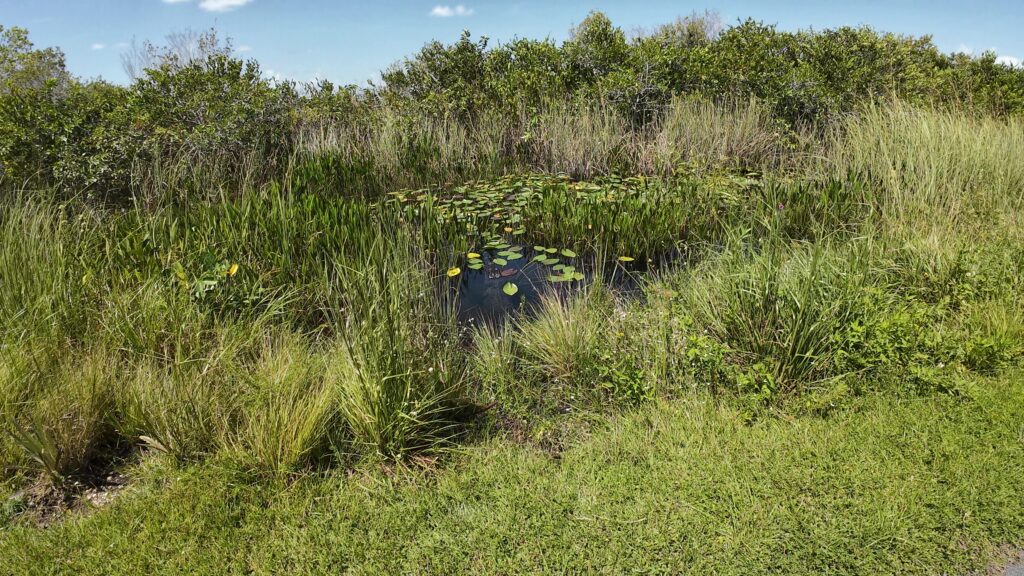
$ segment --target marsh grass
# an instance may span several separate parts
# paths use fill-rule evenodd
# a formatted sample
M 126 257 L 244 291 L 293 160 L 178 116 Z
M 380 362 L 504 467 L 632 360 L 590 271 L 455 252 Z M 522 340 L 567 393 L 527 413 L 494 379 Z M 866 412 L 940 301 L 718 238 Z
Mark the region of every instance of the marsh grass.
M 1018 119 L 1000 120 L 963 113 L 922 109 L 899 103 L 870 106 L 837 129 L 828 147 L 830 168 L 840 175 L 859 174 L 876 188 L 883 218 L 894 227 L 912 226 L 920 235 L 954 233 L 958 230 L 977 230 L 1019 215 L 1024 201 L 1024 166 L 1019 160 L 1024 149 L 1024 127 Z
M 293 480 L 312 468 L 351 465 L 360 459 L 402 461 L 449 446 L 471 425 L 475 405 L 493 405 L 556 444 L 589 415 L 629 409 L 653 399 L 709 391 L 759 408 L 827 413 L 860 394 L 939 394 L 967 370 L 997 376 L 1021 362 L 1023 253 L 1020 240 L 1016 124 L 902 108 L 868 110 L 834 135 L 827 162 L 808 169 L 809 146 L 781 134 L 756 105 L 677 101 L 664 120 L 638 130 L 598 110 L 549 107 L 533 118 L 480 118 L 489 125 L 455 125 L 446 120 L 383 115 L 364 127 L 329 126 L 303 141 L 308 158 L 292 165 L 294 178 L 276 185 L 241 176 L 244 194 L 168 164 L 168 176 L 154 175 L 154 194 L 117 208 L 34 193 L 0 205 L 0 401 L 5 429 L 0 456 L 6 475 L 43 473 L 55 484 L 102 466 L 111 447 L 134 446 L 189 465 L 223 455 L 244 469 Z M 496 237 L 576 253 L 565 257 L 589 275 L 571 290 L 551 290 L 534 309 L 469 336 L 456 319 L 460 277 L 445 274 Z M 495 174 L 540 168 L 566 173 L 492 178 Z M 473 200 L 470 220 L 453 219 L 453 205 Z M 400 191 L 401 202 L 381 197 L 397 185 L 430 188 Z M 519 234 L 493 211 L 518 215 Z M 188 195 L 175 195 L 176 180 L 192 178 Z M 900 169 L 923 178 L 921 196 Z M 984 231 L 986 221 L 1003 224 L 998 233 Z M 481 208 L 476 196 L 498 199 Z
M 820 152 L 811 139 L 791 136 L 772 120 L 765 107 L 755 101 L 717 103 L 703 100 L 679 99 L 672 102 L 652 123 L 634 127 L 611 105 L 602 102 L 580 105 L 554 101 L 511 117 L 487 113 L 470 122 L 415 113 L 400 113 L 385 107 L 359 123 L 328 125 L 316 124 L 303 129 L 298 136 L 298 150 L 292 161 L 293 189 L 335 195 L 374 196 L 397 189 L 448 185 L 475 179 L 491 179 L 505 174 L 535 171 L 566 174 L 580 180 L 609 174 L 664 175 L 732 169 L 766 171 L 798 169 Z
M 309 350 L 308 345 L 295 335 L 285 334 L 271 338 L 264 345 L 259 361 L 244 383 L 237 429 L 228 442 L 251 466 L 274 473 L 294 473 L 325 461 L 339 443 L 344 432 L 337 421 L 340 390 L 327 367 L 331 356 Z
M 340 287 L 347 308 L 338 331 L 344 350 L 334 366 L 342 391 L 341 414 L 351 431 L 355 446 L 387 458 L 401 458 L 407 454 L 442 445 L 456 433 L 459 425 L 454 416 L 466 394 L 464 359 L 457 349 L 458 339 L 451 302 L 440 294 L 418 251 L 400 231 L 381 229 L 378 241 L 371 245 L 363 260 L 341 277 Z M 384 241 L 388 233 L 397 235 L 390 242 Z

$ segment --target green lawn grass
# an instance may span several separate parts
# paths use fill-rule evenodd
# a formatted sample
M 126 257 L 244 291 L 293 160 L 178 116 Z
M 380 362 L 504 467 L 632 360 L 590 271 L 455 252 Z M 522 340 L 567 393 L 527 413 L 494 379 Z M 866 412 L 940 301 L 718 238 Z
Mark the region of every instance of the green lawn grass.
M 171 573 L 559 573 L 573 572 L 650 573 L 963 574 L 988 564 L 1000 545 L 1024 545 L 1024 379 L 1019 371 L 997 378 L 965 377 L 958 382 L 958 394 L 904 397 L 888 394 L 866 397 L 828 416 L 766 416 L 751 424 L 733 403 L 699 396 L 663 401 L 601 421 L 590 436 L 556 456 L 499 438 L 466 446 L 432 472 L 338 471 L 289 482 L 259 480 L 221 459 L 178 469 L 158 458 L 146 460 L 133 472 L 138 480 L 111 505 L 41 529 L 21 518 L 0 530 L 0 573 L 134 574 Z

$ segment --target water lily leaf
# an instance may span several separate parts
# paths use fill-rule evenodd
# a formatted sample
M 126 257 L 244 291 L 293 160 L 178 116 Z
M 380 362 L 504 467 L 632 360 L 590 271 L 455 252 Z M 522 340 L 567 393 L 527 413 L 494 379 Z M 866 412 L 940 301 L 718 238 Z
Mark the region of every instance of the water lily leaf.
M 550 282 L 556 283 L 567 282 L 573 279 L 570 277 L 560 276 L 556 276 L 552 275 L 547 277 Z
M 548 249 L 546 247 L 537 245 L 538 246 L 534 246 L 533 249 L 538 252 L 544 252 Z
M 507 243 L 502 243 L 497 245 L 493 247 L 500 250 L 507 250 L 511 245 Z
M 573 279 L 577 281 L 583 281 L 585 277 L 583 273 L 581 272 L 575 272 L 573 275 Z
M 507 257 L 514 253 L 508 250 L 504 250 L 497 253 L 497 255 L 501 257 Z
M 471 260 L 478 259 L 482 256 L 478 253 L 474 252 L 469 252 L 466 256 Z
M 521 235 L 525 234 L 526 230 L 524 228 L 520 228 L 515 230 L 511 233 L 514 235 Z
M 552 270 L 557 271 L 561 270 L 561 269 L 565 268 L 565 265 L 563 264 L 558 264 L 552 267 Z
M 541 262 L 546 259 L 546 255 L 541 254 L 536 256 L 531 260 L 537 262 Z
M 447 276 L 450 278 L 457 276 L 461 273 L 461 269 L 457 267 L 452 267 L 454 268 L 450 268 L 447 272 Z
M 549 266 L 551 266 L 558 263 L 560 259 L 554 258 L 545 258 L 542 262 L 542 264 Z
M 507 264 L 507 260 L 503 258 L 493 258 L 493 263 L 498 265 L 500 266 L 504 266 Z
M 522 254 L 515 252 L 510 252 L 506 257 L 507 260 L 516 260 L 522 258 L 523 256 Z
M 567 276 L 571 275 L 576 271 L 575 267 L 571 266 L 566 266 L 562 269 L 562 273 Z
M 635 259 L 633 257 L 627 256 L 619 256 L 618 259 L 621 262 L 633 262 Z
M 557 248 L 551 247 L 547 248 L 545 248 L 545 252 L 551 254 L 555 253 L 558 251 Z
M 573 258 L 577 257 L 577 254 L 573 251 L 569 249 L 562 249 L 561 252 L 562 255 L 569 258 Z
M 518 286 L 514 283 L 508 282 L 503 286 L 502 290 L 506 295 L 510 296 L 514 296 L 519 290 Z
M 482 262 L 478 262 L 476 263 L 472 263 L 467 266 L 470 269 L 475 270 L 479 270 L 483 268 L 483 264 Z

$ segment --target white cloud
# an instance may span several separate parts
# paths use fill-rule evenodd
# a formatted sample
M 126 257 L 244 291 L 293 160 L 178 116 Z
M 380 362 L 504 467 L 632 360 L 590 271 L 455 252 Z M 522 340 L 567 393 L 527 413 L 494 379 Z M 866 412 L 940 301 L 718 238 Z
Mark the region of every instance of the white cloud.
M 189 2 L 192 0 L 161 0 L 165 3 L 170 4 L 175 4 L 187 2 Z
M 997 63 L 1012 67 L 1024 67 L 1024 60 L 1018 57 L 1005 55 L 996 57 L 996 61 Z
M 955 52 L 962 53 L 969 55 L 973 55 L 974 51 L 973 47 L 967 45 L 963 43 L 961 43 Z
M 226 12 L 246 5 L 252 2 L 254 0 L 202 0 L 199 2 L 199 6 L 203 11 L 218 12 Z
M 453 7 L 446 5 L 437 5 L 431 10 L 430 15 L 436 17 L 441 17 L 445 18 L 455 16 L 463 17 L 473 15 L 474 10 L 463 5 L 460 4 Z
M 92 44 L 91 44 L 90 48 L 95 51 L 99 50 L 103 50 L 107 46 L 105 44 L 101 43 L 94 43 Z
M 241 45 L 233 50 L 237 53 L 241 53 L 250 52 L 252 49 L 252 47 L 248 45 Z

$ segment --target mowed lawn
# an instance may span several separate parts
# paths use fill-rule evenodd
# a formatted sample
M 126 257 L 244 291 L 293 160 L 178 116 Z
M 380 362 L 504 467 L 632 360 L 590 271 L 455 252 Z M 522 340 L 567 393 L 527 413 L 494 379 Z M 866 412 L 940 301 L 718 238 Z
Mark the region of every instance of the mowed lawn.
M 429 470 L 388 472 L 376 467 L 310 476 L 288 482 L 260 480 L 221 460 L 178 469 L 158 458 L 147 459 L 134 471 L 135 481 L 113 504 L 40 528 L 21 518 L 0 530 L 0 574 L 305 573 L 641 573 L 966 574 L 995 562 L 1014 546 L 1024 545 L 1024 377 L 1017 371 L 996 379 L 964 377 L 956 394 L 907 397 L 882 395 L 864 398 L 827 416 L 765 416 L 752 423 L 733 404 L 702 396 L 660 401 L 633 412 L 597 420 L 589 435 L 558 455 L 499 439 L 469 445 Z

